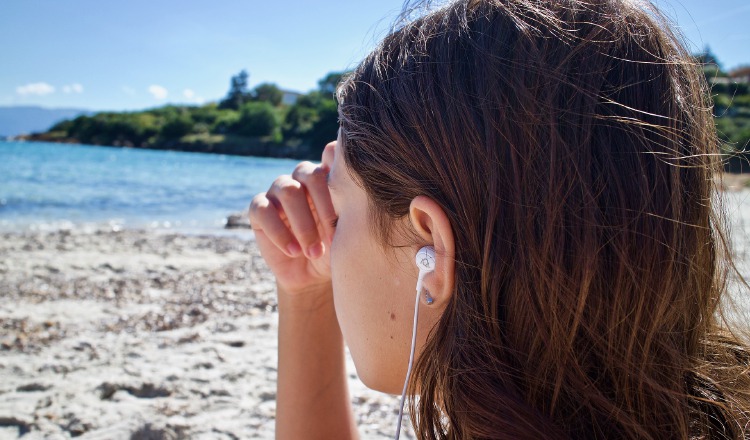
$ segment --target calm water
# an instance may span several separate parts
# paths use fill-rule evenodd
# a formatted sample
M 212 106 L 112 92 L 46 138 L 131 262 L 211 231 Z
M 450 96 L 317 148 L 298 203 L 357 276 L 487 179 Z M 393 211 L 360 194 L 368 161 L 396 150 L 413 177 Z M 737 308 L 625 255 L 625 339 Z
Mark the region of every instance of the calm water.
M 161 151 L 40 143 L 0 142 L 0 229 L 7 230 L 39 229 L 107 224 L 125 227 L 177 228 L 183 230 L 221 230 L 226 215 L 245 209 L 255 193 L 265 190 L 277 175 L 291 172 L 298 161 Z
M 0 230 L 56 229 L 63 227 L 109 227 L 175 229 L 186 232 L 222 233 L 225 218 L 228 214 L 246 209 L 253 195 L 266 189 L 279 174 L 291 173 L 297 161 L 274 159 L 56 144 L 7 142 L 0 141 Z M 750 281 L 750 191 L 726 192 L 726 206 L 732 225 L 732 241 L 738 258 L 736 262 L 741 273 Z M 750 317 L 750 294 L 743 288 L 736 298 Z
M 221 229 L 227 215 L 245 209 L 253 195 L 266 189 L 278 174 L 290 173 L 298 161 L 290 160 L 175 152 L 42 143 L 0 142 L 0 229 L 18 230 L 88 224 L 114 224 L 126 227 L 163 227 L 189 229 Z M 750 191 L 728 192 L 726 205 L 735 226 L 735 241 L 741 246 L 747 244 L 745 233 L 750 231 Z

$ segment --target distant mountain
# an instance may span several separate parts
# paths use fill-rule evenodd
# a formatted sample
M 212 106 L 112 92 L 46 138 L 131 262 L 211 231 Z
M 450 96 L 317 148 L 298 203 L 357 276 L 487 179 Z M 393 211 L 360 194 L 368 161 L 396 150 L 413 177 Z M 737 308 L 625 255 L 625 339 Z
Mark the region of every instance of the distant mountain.
M 82 114 L 89 115 L 95 113 L 85 109 L 62 108 L 46 108 L 35 106 L 0 106 L 0 138 L 14 136 L 36 132 L 46 131 L 54 124 L 64 119 L 72 118 Z

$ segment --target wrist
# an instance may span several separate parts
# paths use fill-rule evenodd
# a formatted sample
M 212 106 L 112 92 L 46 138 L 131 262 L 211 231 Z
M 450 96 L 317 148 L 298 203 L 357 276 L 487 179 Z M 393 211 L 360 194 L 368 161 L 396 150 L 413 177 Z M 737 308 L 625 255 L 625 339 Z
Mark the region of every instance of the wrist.
M 326 310 L 333 310 L 333 298 L 332 287 L 330 283 L 307 286 L 305 288 L 292 290 L 286 288 L 277 282 L 277 292 L 279 312 L 283 313 L 287 311 L 294 312 L 302 312 L 307 313 Z

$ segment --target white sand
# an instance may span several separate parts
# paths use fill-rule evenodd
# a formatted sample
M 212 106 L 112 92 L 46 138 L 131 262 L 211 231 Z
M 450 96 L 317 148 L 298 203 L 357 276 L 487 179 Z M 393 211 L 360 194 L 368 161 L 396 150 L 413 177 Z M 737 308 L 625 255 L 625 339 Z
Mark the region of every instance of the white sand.
M 62 231 L 0 234 L 0 378 L 0 438 L 49 439 L 77 437 L 84 439 L 170 439 L 187 438 L 216 439 L 273 438 L 275 402 L 277 315 L 273 280 L 248 233 L 246 238 L 180 235 L 143 231 Z M 352 398 L 363 438 L 392 439 L 398 398 L 365 389 L 348 360 Z M 409 429 L 401 438 L 414 438 Z
M 244 238 L 170 234 L 150 231 L 61 230 L 48 232 L 0 233 L 0 439 L 52 439 L 76 437 L 84 439 L 216 439 L 273 438 L 275 402 L 277 315 L 273 280 L 248 232 Z M 349 377 L 355 411 L 363 439 L 392 439 L 398 398 L 366 389 L 358 379 L 349 359 Z M 747 255 L 750 224 L 749 190 L 729 192 L 728 206 L 736 227 L 733 240 L 742 258 L 738 265 L 744 275 L 750 274 Z M 739 300 L 747 312 L 750 308 L 747 290 Z M 409 425 L 401 438 L 414 438 Z

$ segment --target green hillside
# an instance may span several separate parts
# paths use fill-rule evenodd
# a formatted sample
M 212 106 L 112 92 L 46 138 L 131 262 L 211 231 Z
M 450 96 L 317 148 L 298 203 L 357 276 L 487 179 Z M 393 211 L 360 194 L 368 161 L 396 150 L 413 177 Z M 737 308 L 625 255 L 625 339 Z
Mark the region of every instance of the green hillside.
M 247 73 L 243 71 L 231 78 L 230 88 L 225 98 L 219 102 L 200 106 L 167 106 L 135 112 L 104 112 L 89 116 L 81 116 L 58 123 L 46 132 L 27 136 L 26 139 L 154 149 L 162 149 L 243 155 L 318 159 L 324 145 L 334 138 L 337 128 L 337 109 L 333 94 L 343 73 L 331 73 L 319 81 L 318 89 L 307 94 L 295 96 L 296 100 L 292 104 L 285 100 L 285 93 L 273 84 L 265 83 L 249 90 Z M 735 69 L 732 73 L 723 71 L 719 63 L 708 49 L 695 57 L 703 66 L 704 73 L 711 88 L 714 115 L 727 170 L 734 172 L 750 172 L 750 153 L 743 152 L 750 147 L 750 68 Z
M 304 95 L 296 95 L 294 104 L 285 104 L 283 91 L 273 84 L 264 83 L 250 90 L 247 85 L 248 75 L 244 71 L 231 78 L 229 93 L 222 101 L 201 106 L 177 106 L 171 105 L 135 112 L 103 112 L 90 116 L 81 116 L 55 124 L 48 131 L 22 137 L 28 140 L 77 143 L 96 145 L 259 156 L 303 158 L 319 158 L 325 144 L 336 137 L 338 114 L 333 92 L 343 73 L 331 73 L 319 81 L 319 89 Z

